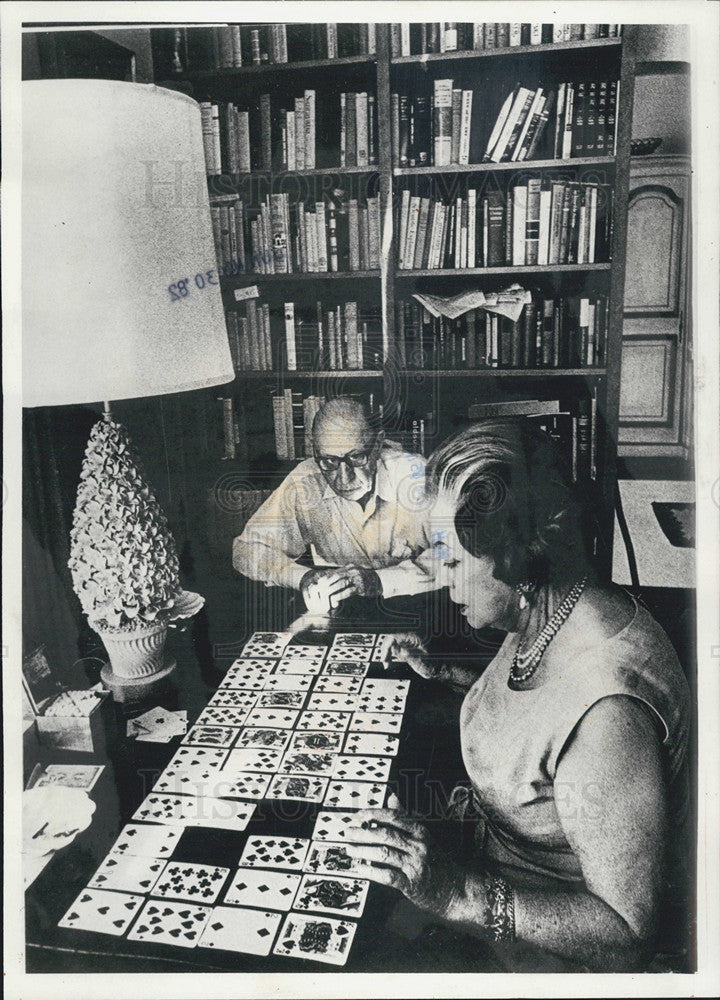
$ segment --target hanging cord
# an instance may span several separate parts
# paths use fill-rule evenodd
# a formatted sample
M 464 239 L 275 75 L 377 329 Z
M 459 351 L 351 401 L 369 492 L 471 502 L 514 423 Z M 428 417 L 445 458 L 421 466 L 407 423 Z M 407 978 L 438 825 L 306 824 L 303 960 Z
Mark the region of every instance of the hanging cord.
M 617 515 L 618 523 L 625 547 L 630 575 L 632 591 L 631 591 L 636 598 L 640 599 L 640 586 L 637 565 L 634 548 L 624 512 L 619 486 L 616 481 L 615 488 L 615 510 Z

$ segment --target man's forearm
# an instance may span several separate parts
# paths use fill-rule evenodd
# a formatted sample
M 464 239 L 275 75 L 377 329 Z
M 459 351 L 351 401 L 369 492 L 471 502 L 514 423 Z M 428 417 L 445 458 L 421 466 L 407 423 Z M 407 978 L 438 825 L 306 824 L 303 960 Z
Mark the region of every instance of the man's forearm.
M 242 541 L 238 536 L 233 542 L 233 566 L 240 573 L 254 580 L 262 582 L 267 586 L 276 586 L 299 589 L 302 578 L 308 568 L 301 566 L 289 556 L 277 549 L 273 549 L 263 543 Z

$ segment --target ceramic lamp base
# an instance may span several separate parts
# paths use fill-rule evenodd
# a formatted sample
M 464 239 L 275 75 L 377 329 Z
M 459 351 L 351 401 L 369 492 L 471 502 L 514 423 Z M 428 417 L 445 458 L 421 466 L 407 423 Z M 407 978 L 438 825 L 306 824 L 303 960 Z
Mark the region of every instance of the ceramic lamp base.
M 131 703 L 144 701 L 158 693 L 167 683 L 169 676 L 176 667 L 176 660 L 167 656 L 161 669 L 150 675 L 130 678 L 117 676 L 113 671 L 110 663 L 106 663 L 100 672 L 101 679 L 105 687 L 112 692 L 114 700 L 121 703 Z

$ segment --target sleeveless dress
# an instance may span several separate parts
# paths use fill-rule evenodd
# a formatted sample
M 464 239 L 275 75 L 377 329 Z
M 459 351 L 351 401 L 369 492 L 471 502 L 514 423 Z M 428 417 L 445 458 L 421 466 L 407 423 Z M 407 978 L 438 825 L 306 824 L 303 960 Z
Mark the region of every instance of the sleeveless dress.
M 603 697 L 626 694 L 649 706 L 663 737 L 662 749 L 666 786 L 669 797 L 672 835 L 678 842 L 687 820 L 689 797 L 687 767 L 687 749 L 690 713 L 689 688 L 673 648 L 663 630 L 643 606 L 635 602 L 635 617 L 619 633 L 578 654 L 566 667 L 555 667 L 536 688 L 517 691 L 508 686 L 509 671 L 518 636 L 509 635 L 497 655 L 464 698 L 460 719 L 463 759 L 482 819 L 475 839 L 485 861 L 491 862 L 520 888 L 544 888 L 561 885 L 583 887 L 581 864 L 565 838 L 561 822 L 562 810 L 570 808 L 569 792 L 555 782 L 558 759 L 583 716 Z M 602 807 L 591 786 L 583 790 L 580 808 L 599 811 Z

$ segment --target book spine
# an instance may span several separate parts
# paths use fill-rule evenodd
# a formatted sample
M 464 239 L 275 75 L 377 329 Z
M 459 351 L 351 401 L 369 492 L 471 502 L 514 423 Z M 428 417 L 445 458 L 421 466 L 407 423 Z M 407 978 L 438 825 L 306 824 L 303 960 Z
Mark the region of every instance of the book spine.
M 464 165 L 469 164 L 470 145 L 471 123 L 473 96 L 473 90 L 462 90 L 461 108 L 460 131 L 458 162 Z
M 271 123 L 271 99 L 270 94 L 261 94 L 260 99 L 261 142 L 260 146 L 261 152 L 261 157 L 260 164 L 262 169 L 269 170 L 272 168 L 272 146 Z
M 574 105 L 572 131 L 571 146 L 571 156 L 576 157 L 583 156 L 585 151 L 584 141 L 585 125 L 586 86 L 585 82 L 581 81 L 576 86 L 576 90 L 574 98 Z
M 297 370 L 297 360 L 295 330 L 295 321 L 294 302 L 284 302 L 284 311 L 287 365 L 288 370 L 293 371 Z
M 376 165 L 378 161 L 377 146 L 377 126 L 376 99 L 374 94 L 368 94 L 368 165 Z
M 288 236 L 285 218 L 284 194 L 271 194 L 270 199 L 272 247 L 273 264 L 275 273 L 289 273 Z
M 368 143 L 368 96 L 365 91 L 356 95 L 356 118 L 357 140 L 357 166 L 367 166 L 369 162 Z
M 316 139 L 315 109 L 316 105 L 316 94 L 315 90 L 310 89 L 304 91 L 304 127 L 305 131 L 304 150 L 304 157 L 305 169 L 315 169 L 316 163 L 316 153 L 315 149 Z
M 462 106 L 462 89 L 457 88 L 453 88 L 452 93 L 451 118 L 451 146 L 450 161 L 453 165 L 459 163 L 460 141 Z
M 350 199 L 348 203 L 348 219 L 349 267 L 351 271 L 356 271 L 360 270 L 360 260 L 359 251 L 360 247 L 359 230 L 359 208 L 357 199 Z
M 317 227 L 318 269 L 321 273 L 329 271 L 325 204 L 323 201 L 315 202 L 316 229 Z
M 434 162 L 435 166 L 450 165 L 452 149 L 452 97 L 453 93 L 452 80 L 448 79 L 435 80 L 434 89 L 434 112 L 433 116 L 434 126 Z
M 541 179 L 531 178 L 527 184 L 527 202 L 525 232 L 525 264 L 530 265 L 537 265 L 539 256 L 540 218 Z
M 564 120 L 562 136 L 561 159 L 570 159 L 572 150 L 572 128 L 574 117 L 574 104 L 575 90 L 573 84 L 567 83 L 565 87 Z
M 400 167 L 405 167 L 409 166 L 410 156 L 410 99 L 408 95 L 404 94 L 400 94 L 398 98 L 398 107 L 399 111 L 398 126 L 398 162 Z
M 358 95 L 353 92 L 346 93 L 346 166 L 358 166 L 358 138 L 357 115 L 357 101 Z
M 518 185 L 513 188 L 513 214 L 512 241 L 512 266 L 523 266 L 526 262 L 526 227 L 528 200 L 528 187 L 524 185 Z
M 352 301 L 344 302 L 344 310 L 345 330 L 347 346 L 347 368 L 357 370 L 361 368 L 361 352 L 359 348 L 358 335 L 358 327 L 357 302 Z

